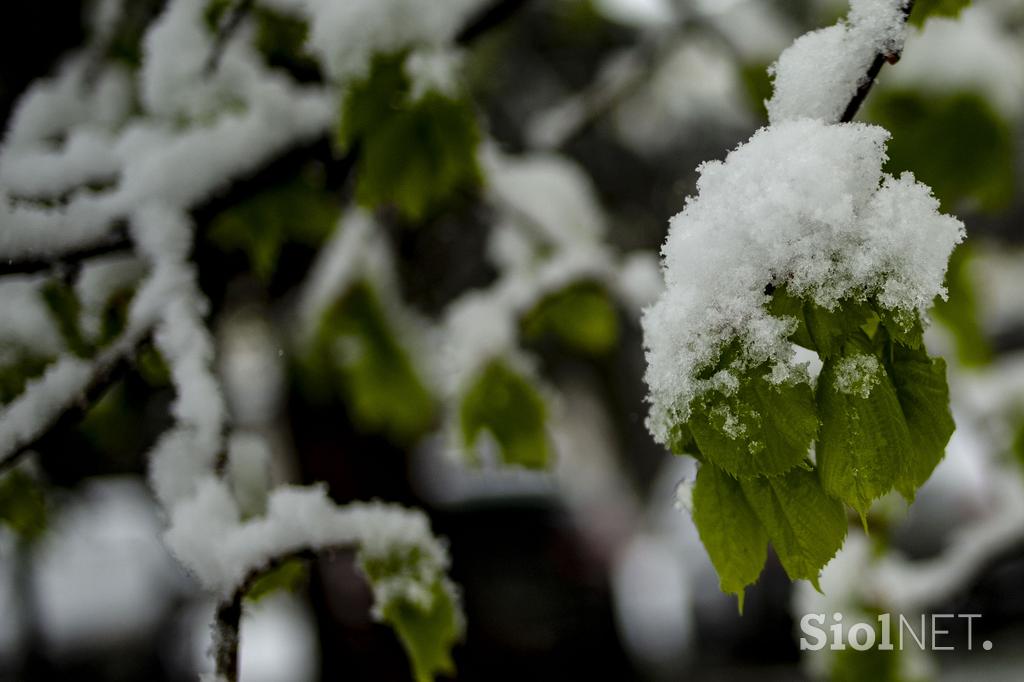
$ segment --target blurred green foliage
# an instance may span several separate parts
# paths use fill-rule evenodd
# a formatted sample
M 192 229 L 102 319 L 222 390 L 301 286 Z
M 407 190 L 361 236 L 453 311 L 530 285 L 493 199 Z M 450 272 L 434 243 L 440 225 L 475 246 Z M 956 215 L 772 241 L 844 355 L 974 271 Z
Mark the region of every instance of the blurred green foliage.
M 502 360 L 494 359 L 484 367 L 461 400 L 460 416 L 461 434 L 466 450 L 472 453 L 482 432 L 488 431 L 500 449 L 502 464 L 535 469 L 545 468 L 553 459 L 550 443 L 546 427 L 547 409 L 543 398 L 534 386 L 521 374 L 512 369 Z
M 319 246 L 334 227 L 339 215 L 339 203 L 336 197 L 324 189 L 322 174 L 314 167 L 310 167 L 294 179 L 268 189 L 227 209 L 212 219 L 208 235 L 210 242 L 225 251 L 240 251 L 244 252 L 254 273 L 263 283 L 268 283 L 274 275 L 281 249 L 286 243 L 297 243 L 313 247 Z
M 482 181 L 476 153 L 480 137 L 475 111 L 468 98 L 455 99 L 431 90 L 414 99 L 411 84 L 404 70 L 405 54 L 374 58 L 369 75 L 351 84 L 344 96 L 337 134 L 338 146 L 344 153 L 359 146 L 356 198 L 361 205 L 372 208 L 392 205 L 406 219 L 415 222 L 422 221 L 447 206 L 461 194 L 473 192 Z
M 982 96 L 969 92 L 938 94 L 906 90 L 881 90 L 870 98 L 868 115 L 871 120 L 888 129 L 893 134 L 887 145 L 889 171 L 895 174 L 907 170 L 912 171 L 917 179 L 932 187 L 944 210 L 954 212 L 962 201 L 969 200 L 990 211 L 1002 210 L 1014 195 L 1014 139 L 1011 127 Z
M 425 386 L 411 360 L 407 349 L 402 345 L 379 297 L 371 285 L 364 281 L 352 285 L 338 302 L 325 313 L 305 364 L 304 375 L 310 389 L 320 396 L 330 395 L 339 389 L 350 410 L 353 421 L 363 430 L 384 433 L 397 442 L 406 443 L 420 435 L 432 425 L 436 411 L 433 398 Z
M 410 658 L 413 675 L 416 682 L 431 682 L 438 675 L 452 675 L 456 671 L 450 650 L 462 635 L 462 621 L 450 587 L 443 582 L 444 578 L 438 576 L 430 588 L 430 603 L 428 607 L 398 595 L 382 605 L 383 621 L 392 626 Z M 361 568 L 371 584 L 397 579 L 408 580 L 410 576 L 418 577 L 421 573 L 418 564 L 424 560 L 418 547 L 394 552 L 382 557 L 362 557 Z
M 523 336 L 527 341 L 534 342 L 553 337 L 570 350 L 592 356 L 604 355 L 615 347 L 619 334 L 619 323 L 617 310 L 605 287 L 595 282 L 577 282 L 546 296 L 524 316 L 521 323 Z
M 830 673 L 830 682 L 863 682 L 867 680 L 874 682 L 899 682 L 905 679 L 900 673 L 899 649 L 883 650 L 877 646 L 878 636 L 875 645 L 863 651 L 859 651 L 847 645 L 845 649 L 835 652 Z
M 930 185 L 945 210 L 952 211 L 973 205 L 992 214 L 1005 208 L 1012 202 L 1016 184 L 1014 164 L 1015 142 L 1011 126 L 984 98 L 969 91 L 941 95 L 909 90 L 881 90 L 870 100 L 869 117 L 893 132 L 888 145 L 890 172 L 912 171 L 919 180 Z M 982 366 L 991 359 L 992 351 L 978 320 L 977 294 L 970 273 L 973 248 L 967 242 L 957 247 L 950 261 L 946 281 L 948 300 L 935 300 L 934 316 L 953 333 L 959 360 L 966 366 Z
M 35 478 L 21 469 L 15 469 L 4 475 L 0 475 L 0 522 L 7 526 L 23 540 L 30 541 L 39 537 L 45 530 L 47 517 L 46 500 L 43 488 Z
M 932 316 L 952 331 L 958 360 L 964 367 L 977 367 L 987 365 L 993 358 L 992 346 L 981 327 L 978 313 L 977 294 L 970 267 L 974 261 L 973 248 L 968 241 L 957 247 L 952 254 L 947 271 L 946 284 L 948 295 L 947 300 L 937 299 L 932 310 Z
M 970 0 L 916 0 L 908 21 L 913 25 L 921 28 L 929 17 L 957 17 L 963 9 L 970 5 Z

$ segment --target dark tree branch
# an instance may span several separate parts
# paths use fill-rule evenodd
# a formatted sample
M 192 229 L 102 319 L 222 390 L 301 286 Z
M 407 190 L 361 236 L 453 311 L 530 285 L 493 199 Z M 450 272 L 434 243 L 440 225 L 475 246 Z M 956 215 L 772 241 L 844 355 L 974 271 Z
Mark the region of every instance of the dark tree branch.
M 225 17 L 221 22 L 215 36 L 213 45 L 205 66 L 205 72 L 207 76 L 215 73 L 228 42 L 254 7 L 254 0 L 240 0 L 232 6 Z
M 55 434 L 78 424 L 111 387 L 126 376 L 133 366 L 135 353 L 139 348 L 150 340 L 151 335 L 147 334 L 129 351 L 103 361 L 98 361 L 95 373 L 81 394 L 65 409 L 39 428 L 36 434 L 24 443 L 17 444 L 11 452 L 0 459 L 0 475 L 12 468 L 28 453 L 44 445 Z
M 215 669 L 218 677 L 229 682 L 238 682 L 238 660 L 240 629 L 242 609 L 243 590 L 238 590 L 233 594 L 232 598 L 220 604 L 217 609 L 214 626 L 213 655 L 215 662 Z
M 219 604 L 215 617 L 212 655 L 215 661 L 215 671 L 218 676 L 229 682 L 238 682 L 238 669 L 242 606 L 245 595 L 251 590 L 256 581 L 287 562 L 295 559 L 312 560 L 317 557 L 317 553 L 310 549 L 304 549 L 273 558 L 264 566 L 249 573 L 229 598 Z M 325 552 L 333 551 L 341 548 L 328 548 Z
M 58 270 L 76 269 L 82 262 L 97 257 L 131 252 L 132 244 L 127 234 L 127 230 L 122 228 L 117 230 L 106 240 L 98 244 L 88 246 L 49 257 L 31 257 L 23 259 L 9 259 L 0 262 L 0 277 L 10 275 L 37 273 L 53 269 Z
M 851 122 L 869 93 L 882 67 L 886 63 L 895 64 L 900 59 L 900 53 L 880 53 L 875 56 L 863 80 L 847 106 L 839 122 Z M 904 22 L 908 19 L 913 8 L 914 0 L 908 0 L 903 8 L 903 14 Z
M 523 7 L 527 4 L 528 0 L 497 0 L 474 17 L 462 28 L 455 38 L 455 42 L 460 45 L 466 45 L 472 42 L 485 33 L 509 19 Z

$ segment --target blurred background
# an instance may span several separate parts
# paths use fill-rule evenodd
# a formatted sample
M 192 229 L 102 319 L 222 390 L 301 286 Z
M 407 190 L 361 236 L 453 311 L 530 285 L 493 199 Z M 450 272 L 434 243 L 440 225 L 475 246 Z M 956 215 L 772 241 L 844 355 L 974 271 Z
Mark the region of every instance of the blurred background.
M 686 510 L 676 508 L 676 486 L 693 477 L 693 462 L 656 447 L 644 425 L 643 354 L 637 307 L 604 297 L 609 312 L 595 331 L 554 324 L 526 338 L 552 396 L 550 429 L 556 455 L 552 471 L 467 466 L 451 457 L 437 420 L 389 432 L 373 412 L 409 395 L 386 393 L 364 400 L 316 381 L 333 371 L 292 348 L 289 326 L 298 290 L 331 230 L 290 228 L 287 216 L 315 223 L 308 213 L 323 210 L 333 219 L 355 193 L 349 159 L 326 139 L 291 151 L 196 210 L 195 258 L 217 340 L 217 363 L 234 423 L 271 444 L 274 481 L 327 482 L 335 501 L 378 498 L 424 509 L 451 549 L 453 578 L 462 588 L 468 630 L 454 657 L 462 680 L 736 680 L 863 679 L 869 667 L 846 667 L 827 656 L 801 657 L 796 624 L 803 613 L 856 607 L 859 568 L 872 543 L 889 543 L 895 586 L 933 579 L 940 585 L 926 595 L 927 613 L 980 613 L 972 636 L 993 642 L 992 651 L 907 654 L 896 669 L 877 667 L 875 679 L 1018 680 L 1024 676 L 1024 37 L 1024 1 L 977 0 L 957 20 L 933 19 L 910 38 L 902 62 L 885 68 L 859 117 L 891 130 L 889 172 L 911 169 L 967 227 L 969 238 L 950 264 L 948 300 L 937 305 L 928 349 L 947 358 L 956 431 L 943 462 L 909 511 L 900 501 L 884 499 L 872 519 L 878 530 L 869 541 L 856 529 L 824 578 L 825 598 L 789 581 L 773 556 L 739 616 L 734 598 L 723 594 Z M 464 45 L 468 88 L 486 135 L 507 155 L 546 154 L 568 161 L 605 222 L 609 247 L 637 257 L 637 288 L 651 287 L 649 266 L 705 159 L 721 158 L 766 121 L 763 100 L 771 93 L 766 68 L 797 35 L 841 17 L 846 4 L 824 0 L 540 0 L 505 3 L 509 11 Z M 0 477 L 0 680 L 193 680 L 205 669 L 213 603 L 161 547 L 162 516 L 146 485 L 146 453 L 168 424 L 173 391 L 157 356 L 112 386 L 82 421 L 51 434 L 26 465 Z M 408 662 L 392 632 L 369 617 L 370 593 L 349 556 L 334 555 L 280 569 L 247 603 L 242 632 L 242 678 L 249 681 L 409 680 Z M 492 205 L 471 193 L 411 230 L 394 210 L 380 210 L 402 300 L 419 316 L 436 319 L 459 294 L 494 283 L 502 262 L 485 227 L 497 220 Z M 0 121 L 7 121 L 20 94 L 88 38 L 84 2 L 7 3 L 0 16 Z M 131 65 L 145 27 L 162 10 L 160 0 L 128 2 L 112 49 Z M 266 59 L 302 82 L 322 79 L 314 65 L 269 45 Z M 282 187 L 299 187 L 300 205 L 253 203 Z M 562 197 L 541 187 L 526 199 L 560 213 Z M 13 398 L 5 367 L 3 401 Z M 964 642 L 965 632 L 952 628 L 951 641 Z

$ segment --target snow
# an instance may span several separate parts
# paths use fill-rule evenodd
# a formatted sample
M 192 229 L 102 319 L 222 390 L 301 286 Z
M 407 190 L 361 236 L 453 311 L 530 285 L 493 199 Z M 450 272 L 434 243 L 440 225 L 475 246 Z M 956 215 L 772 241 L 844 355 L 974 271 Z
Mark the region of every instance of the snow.
M 567 247 L 598 241 L 606 233 L 606 222 L 598 204 L 596 191 L 590 179 L 579 166 L 565 158 L 554 154 L 537 153 L 517 158 L 507 156 L 493 146 L 485 146 L 481 153 L 481 164 L 485 171 L 491 201 L 511 214 L 511 218 L 538 237 L 554 247 Z
M 963 225 L 957 219 L 940 213 L 930 190 L 907 173 L 896 179 L 881 172 L 887 131 L 860 123 L 831 125 L 808 118 L 764 127 L 722 160 L 703 163 L 696 196 L 688 199 L 682 212 L 674 217 L 662 253 L 666 291 L 643 315 L 648 364 L 646 376 L 652 407 L 648 425 L 658 441 L 665 442 L 671 425 L 687 419 L 691 400 L 741 369 L 769 362 L 771 382 L 805 379 L 786 339 L 796 321 L 769 316 L 764 288 L 771 283 L 832 310 L 843 300 L 874 296 L 883 307 L 922 314 L 942 289 L 946 263 L 954 246 L 963 238 Z M 734 341 L 743 349 L 739 362 L 708 381 L 696 378 L 699 371 L 714 365 L 725 346 Z
M 383 229 L 368 212 L 360 209 L 349 209 L 341 218 L 331 237 L 320 251 L 305 284 L 299 303 L 300 326 L 303 334 L 310 338 L 317 330 L 324 312 L 340 298 L 353 285 L 365 279 L 390 295 L 396 288 L 392 256 L 381 234 Z
M 459 81 L 459 71 L 464 56 L 458 51 L 451 49 L 434 48 L 417 50 L 409 54 L 403 65 L 404 70 L 411 83 L 411 100 L 416 101 L 431 91 L 454 99 L 458 95 Z
M 339 80 L 365 74 L 374 55 L 396 53 L 412 48 L 429 48 L 443 46 L 451 42 L 461 27 L 485 4 L 484 0 L 439 0 L 426 4 L 419 0 L 352 0 L 345 2 L 330 0 L 274 0 L 268 4 L 287 10 L 298 10 L 312 21 L 308 47 L 320 58 L 330 75 Z
M 338 508 L 328 499 L 325 486 L 281 486 L 270 492 L 266 514 L 243 522 L 227 484 L 208 476 L 199 486 L 197 494 L 186 502 L 174 507 L 165 540 L 176 557 L 192 571 L 205 588 L 225 597 L 241 586 L 249 575 L 267 565 L 271 559 L 310 548 L 315 550 L 343 547 L 356 548 L 362 558 L 380 559 L 416 549 L 420 558 L 408 570 L 372 586 L 379 607 L 393 599 L 402 598 L 428 607 L 431 602 L 430 588 L 449 566 L 447 549 L 431 534 L 427 517 L 421 512 L 378 502 L 354 502 Z
M 57 419 L 74 399 L 82 394 L 93 374 L 92 363 L 67 355 L 47 367 L 43 375 L 28 381 L 25 390 L 13 401 L 0 409 L 0 460 L 10 455 L 39 435 L 40 431 Z
M 876 355 L 856 354 L 840 358 L 836 364 L 836 389 L 845 394 L 858 396 L 863 399 L 867 399 L 870 395 L 874 386 L 879 382 L 881 367 Z
M 60 352 L 64 347 L 53 318 L 45 307 L 41 305 L 41 287 L 43 280 L 39 277 L 5 277 L 0 283 L 0 319 L 4 320 L 0 328 L 0 361 L 5 362 L 7 357 L 17 350 L 26 350 L 35 355 L 52 356 Z
M 773 77 L 774 92 L 767 104 L 769 121 L 773 124 L 805 117 L 814 118 L 831 123 L 838 122 L 850 101 L 866 78 L 867 71 L 876 55 L 898 55 L 902 49 L 906 29 L 904 9 L 907 0 L 852 0 L 848 17 L 833 26 L 810 32 L 798 38 L 768 70 Z
M 253 516 L 262 514 L 266 511 L 267 495 L 270 485 L 270 451 L 266 441 L 255 433 L 235 431 L 228 443 L 227 476 L 231 484 L 232 493 L 243 516 Z

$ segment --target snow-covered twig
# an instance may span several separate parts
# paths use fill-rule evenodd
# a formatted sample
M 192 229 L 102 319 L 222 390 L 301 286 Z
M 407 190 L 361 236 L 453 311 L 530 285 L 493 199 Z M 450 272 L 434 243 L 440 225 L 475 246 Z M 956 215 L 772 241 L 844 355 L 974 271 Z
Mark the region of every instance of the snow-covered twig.
M 858 87 L 857 91 L 848 104 L 840 120 L 842 122 L 851 122 L 871 89 L 882 67 L 887 62 L 894 65 L 900 58 L 900 52 L 879 52 L 874 58 L 863 80 Z M 908 18 L 913 8 L 914 0 L 907 0 L 907 4 L 903 7 L 904 21 Z

